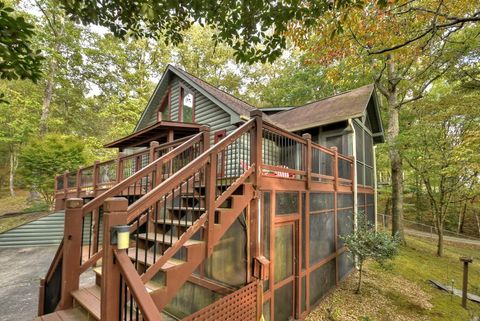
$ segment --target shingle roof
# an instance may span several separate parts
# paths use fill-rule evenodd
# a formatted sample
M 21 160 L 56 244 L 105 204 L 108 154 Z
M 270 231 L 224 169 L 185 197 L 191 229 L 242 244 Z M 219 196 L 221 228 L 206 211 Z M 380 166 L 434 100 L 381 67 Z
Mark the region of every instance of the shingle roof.
M 305 129 L 352 118 L 362 116 L 373 93 L 374 85 L 372 84 L 361 87 L 330 97 L 302 106 L 274 114 L 269 116 L 271 120 L 290 131 Z
M 194 82 L 204 90 L 213 96 L 225 105 L 230 108 L 239 115 L 243 115 L 250 116 L 250 111 L 258 109 L 257 108 L 237 98 L 232 95 L 227 93 L 192 75 L 185 71 L 175 67 L 171 65 L 171 68 L 180 73 L 189 79 Z

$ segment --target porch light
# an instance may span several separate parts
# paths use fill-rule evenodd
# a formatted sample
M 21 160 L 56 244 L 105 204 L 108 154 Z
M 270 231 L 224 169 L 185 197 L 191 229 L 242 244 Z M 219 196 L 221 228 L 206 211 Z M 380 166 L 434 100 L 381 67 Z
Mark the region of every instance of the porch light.
M 123 250 L 124 249 L 128 249 L 129 245 L 129 234 L 130 226 L 128 225 L 120 225 L 118 226 L 113 226 L 111 229 L 111 237 L 110 241 L 111 245 L 117 245 L 117 249 Z

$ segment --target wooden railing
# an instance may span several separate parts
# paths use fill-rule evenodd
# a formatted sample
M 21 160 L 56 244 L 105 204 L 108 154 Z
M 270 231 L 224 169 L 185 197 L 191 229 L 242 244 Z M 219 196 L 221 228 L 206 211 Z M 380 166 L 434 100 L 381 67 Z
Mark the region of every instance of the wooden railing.
M 132 154 L 126 155 L 120 153 L 116 159 L 100 162 L 96 162 L 90 166 L 79 168 L 77 172 L 71 173 L 67 171 L 61 175 L 55 176 L 55 192 L 57 201 L 56 208 L 63 209 L 61 201 L 69 197 L 80 197 L 93 198 L 118 183 L 134 174 L 149 164 L 156 159 L 164 155 L 173 149 L 191 138 L 191 136 L 160 145 L 154 141 L 149 148 Z
M 262 155 L 261 176 L 307 181 L 309 185 L 312 181 L 314 182 L 343 185 L 352 185 L 354 160 L 350 157 L 338 154 L 335 147 L 329 149 L 312 142 L 310 134 L 305 134 L 301 136 L 291 133 L 273 125 L 264 122 L 262 130 Z
M 205 224 L 207 233 L 207 251 L 211 252 L 213 248 L 213 232 L 215 221 L 215 210 L 231 195 L 233 191 L 253 173 L 255 166 L 250 155 L 250 150 L 240 153 L 236 152 L 251 142 L 255 122 L 252 120 L 244 124 L 233 133 L 220 142 L 210 148 L 194 160 L 187 166 L 170 177 L 134 203 L 128 207 L 128 222 L 133 223 L 131 231 L 137 238 L 142 223 L 152 220 L 160 222 L 164 226 L 169 225 L 173 226 L 187 224 L 187 220 L 192 222 L 191 226 L 178 238 L 163 230 L 161 243 L 165 245 L 165 248 L 156 248 L 158 234 L 153 232 L 154 256 L 149 256 L 136 250 L 131 256 L 137 262 L 140 258 L 145 263 L 142 278 L 143 282 L 148 282 L 173 255 Z M 175 219 L 162 214 L 162 209 L 168 208 L 174 210 L 182 205 L 174 203 L 175 197 L 180 197 L 192 188 L 199 188 L 204 190 L 204 195 L 191 195 L 197 205 L 192 207 L 193 217 L 185 217 L 183 223 L 181 218 Z M 202 203 L 206 204 L 203 208 L 199 207 Z M 148 234 L 148 225 L 144 232 Z M 174 233 L 171 228 L 170 233 Z
M 96 197 L 82 207 L 83 220 L 82 225 L 88 227 L 83 229 L 82 233 L 81 264 L 81 273 L 87 269 L 101 257 L 100 251 L 102 242 L 103 204 L 107 198 L 115 196 L 125 196 L 132 202 L 147 193 L 184 166 L 201 154 L 203 150 L 204 138 L 209 136 L 208 131 L 204 131 L 192 137 L 178 146 L 170 144 L 170 151 L 158 158 L 158 151 L 162 150 L 153 145 L 150 152 L 149 159 L 154 160 L 150 163 L 145 165 L 129 176 L 106 191 Z M 146 154 L 142 152 L 124 159 L 128 161 L 137 157 L 142 157 Z M 171 150 L 172 146 L 177 147 Z

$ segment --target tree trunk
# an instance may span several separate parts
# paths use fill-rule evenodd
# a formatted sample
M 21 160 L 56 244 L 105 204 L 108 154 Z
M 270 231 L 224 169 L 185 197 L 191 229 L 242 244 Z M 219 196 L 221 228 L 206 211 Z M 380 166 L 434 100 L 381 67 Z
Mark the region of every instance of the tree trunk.
M 54 79 L 56 71 L 56 65 L 55 58 L 51 58 L 53 59 L 50 64 L 49 72 L 44 92 L 41 116 L 39 126 L 39 132 L 41 136 L 46 135 L 48 128 L 48 120 L 50 112 L 50 105 L 52 100 L 53 94 Z
M 475 212 L 474 215 L 476 220 L 477 226 L 477 230 L 479 237 L 480 235 L 480 220 L 479 216 L 477 212 Z
M 403 226 L 403 161 L 396 145 L 396 140 L 399 133 L 399 109 L 397 105 L 395 94 L 392 94 L 389 98 L 389 118 L 387 134 L 388 143 L 390 144 L 389 149 L 389 157 L 391 166 L 392 182 L 392 235 L 397 235 L 403 245 L 405 241 Z
M 467 210 L 468 201 L 465 201 L 464 205 L 463 206 L 462 211 L 460 212 L 458 224 L 457 233 L 464 233 L 464 228 L 465 218 Z
M 355 293 L 358 294 L 360 293 L 361 289 L 362 276 L 363 270 L 363 264 L 361 261 L 359 264 L 359 278 L 357 288 Z
M 438 237 L 437 246 L 437 256 L 441 257 L 442 255 L 443 257 L 443 225 L 437 222 L 437 233 Z
M 9 188 L 11 197 L 16 197 L 15 193 L 14 186 L 15 175 L 18 163 L 16 151 L 14 147 L 11 147 L 10 150 L 9 179 Z

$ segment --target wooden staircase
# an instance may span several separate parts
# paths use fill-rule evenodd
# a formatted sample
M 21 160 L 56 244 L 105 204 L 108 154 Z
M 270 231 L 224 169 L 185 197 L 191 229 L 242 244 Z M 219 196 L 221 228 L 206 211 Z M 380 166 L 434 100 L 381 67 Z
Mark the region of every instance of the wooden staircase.
M 121 182 L 85 205 L 73 207 L 67 202 L 66 219 L 76 217 L 71 224 L 66 223 L 64 241 L 40 289 L 39 315 L 43 314 L 43 292 L 59 268 L 66 272 L 61 273 L 62 294 L 55 312 L 40 317 L 35 320 L 158 320 L 164 309 L 205 259 L 211 255 L 215 246 L 233 223 L 251 205 L 254 198 L 255 164 L 250 161 L 253 157 L 243 155 L 241 170 L 234 168 L 234 174 L 225 175 L 225 164 L 240 164 L 238 150 L 246 150 L 245 141 L 251 142 L 256 123 L 254 119 L 243 125 L 223 141 L 208 149 L 209 135 L 203 132 L 203 143 L 206 151 L 165 180 L 153 180 L 162 176 L 162 166 L 182 153 L 174 150 L 187 150 L 186 142 L 160 158 L 126 180 Z M 89 213 L 96 224 L 90 229 L 99 234 L 100 224 L 103 229 L 104 245 L 98 245 L 98 238 L 89 236 L 89 240 L 96 240 L 97 244 L 89 244 L 87 256 L 83 252 L 85 236 L 75 226 Z M 130 225 L 130 244 L 128 249 L 117 249 L 110 241 L 111 227 L 124 224 Z M 146 182 L 148 188 L 143 196 L 132 198 L 130 204 L 125 200 L 119 208 L 114 199 L 106 199 L 116 195 L 129 196 L 125 192 L 129 186 L 141 186 Z M 78 289 L 79 275 L 90 268 L 96 273 L 96 282 Z M 104 309 L 120 313 L 116 318 L 104 313 Z M 101 210 L 103 223 L 97 222 Z M 78 275 L 65 277 L 72 271 Z M 80 261 L 80 266 L 75 261 L 77 256 Z

